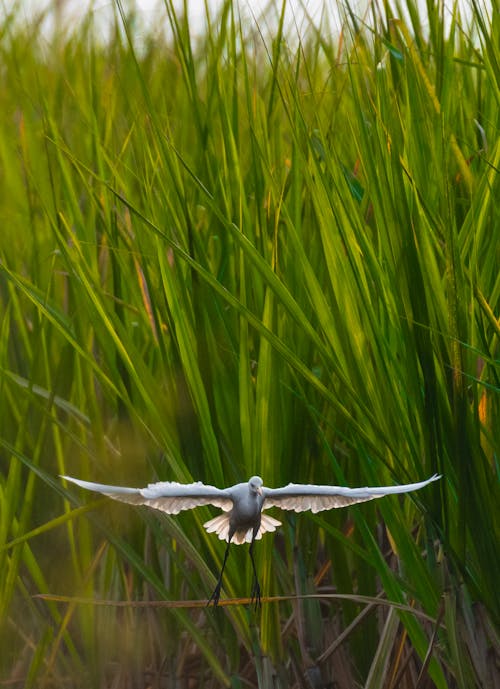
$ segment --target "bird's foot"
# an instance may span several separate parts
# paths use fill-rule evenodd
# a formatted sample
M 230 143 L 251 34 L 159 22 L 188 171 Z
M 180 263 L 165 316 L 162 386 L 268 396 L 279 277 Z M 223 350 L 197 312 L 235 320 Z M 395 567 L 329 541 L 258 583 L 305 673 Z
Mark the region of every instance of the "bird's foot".
M 217 607 L 219 602 L 221 590 L 221 582 L 219 581 L 216 586 L 212 594 L 207 603 L 207 607 L 209 607 L 212 602 L 214 607 Z
M 251 604 L 254 604 L 254 609 L 256 610 L 261 607 L 261 591 L 259 583 L 257 579 L 255 579 L 252 587 L 251 596 Z

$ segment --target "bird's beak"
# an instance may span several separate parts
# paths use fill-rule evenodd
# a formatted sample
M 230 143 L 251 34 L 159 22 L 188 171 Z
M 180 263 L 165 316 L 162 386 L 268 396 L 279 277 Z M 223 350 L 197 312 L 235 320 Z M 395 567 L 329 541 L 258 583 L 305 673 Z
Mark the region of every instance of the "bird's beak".
M 263 493 L 262 488 L 263 487 L 258 487 L 257 490 L 257 492 L 261 497 Z

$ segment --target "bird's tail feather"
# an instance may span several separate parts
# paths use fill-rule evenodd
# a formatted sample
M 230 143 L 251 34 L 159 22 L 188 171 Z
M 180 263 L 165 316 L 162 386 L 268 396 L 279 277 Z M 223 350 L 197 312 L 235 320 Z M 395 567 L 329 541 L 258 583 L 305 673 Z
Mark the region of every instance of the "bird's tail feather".
M 230 528 L 229 517 L 228 513 L 223 513 L 208 521 L 203 525 L 208 533 L 216 533 L 220 540 L 228 541 L 229 532 Z M 281 522 L 266 514 L 262 514 L 260 527 L 255 540 L 261 539 L 263 534 L 267 532 L 274 532 Z M 236 544 L 251 543 L 253 529 L 250 528 L 246 531 L 236 531 L 232 538 L 232 542 Z
M 227 540 L 229 533 L 229 517 L 227 513 L 223 513 L 208 521 L 203 524 L 204 527 L 208 533 L 216 533 L 221 540 Z

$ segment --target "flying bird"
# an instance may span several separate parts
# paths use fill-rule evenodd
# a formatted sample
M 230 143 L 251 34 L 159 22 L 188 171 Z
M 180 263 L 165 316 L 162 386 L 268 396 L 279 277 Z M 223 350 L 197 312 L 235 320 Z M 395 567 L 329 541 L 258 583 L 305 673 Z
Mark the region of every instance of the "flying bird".
M 207 604 L 217 606 L 220 598 L 222 579 L 231 543 L 239 544 L 248 543 L 253 572 L 251 599 L 260 604 L 260 588 L 253 553 L 254 541 L 262 538 L 263 533 L 274 532 L 281 522 L 262 512 L 272 507 L 299 512 L 310 510 L 314 513 L 335 508 L 340 508 L 393 494 L 399 494 L 418 490 L 442 477 L 436 474 L 422 482 L 394 486 L 353 488 L 324 485 L 296 484 L 292 483 L 276 489 L 265 487 L 260 476 L 253 476 L 246 482 L 222 489 L 199 482 L 184 484 L 173 482 L 159 482 L 150 484 L 145 488 L 120 487 L 90 482 L 66 476 L 60 477 L 85 489 L 98 492 L 116 500 L 138 505 L 145 505 L 172 515 L 199 506 L 212 505 L 224 511 L 203 524 L 208 533 L 216 533 L 219 539 L 227 541 L 223 562 L 217 584 Z

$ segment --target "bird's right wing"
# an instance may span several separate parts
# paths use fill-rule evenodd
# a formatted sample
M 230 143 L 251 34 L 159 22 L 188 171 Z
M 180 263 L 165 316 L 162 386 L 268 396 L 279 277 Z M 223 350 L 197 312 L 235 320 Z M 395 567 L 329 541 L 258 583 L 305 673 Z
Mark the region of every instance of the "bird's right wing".
M 150 484 L 145 488 L 133 488 L 108 485 L 84 481 L 67 476 L 60 477 L 88 490 L 99 492 L 111 498 L 124 502 L 139 505 L 146 505 L 152 508 L 160 510 L 168 514 L 177 514 L 182 511 L 205 505 L 212 505 L 228 512 L 234 505 L 228 491 L 198 482 L 190 484 L 182 484 L 174 482 L 161 482 Z
M 325 510 L 344 507 L 382 497 L 386 495 L 405 493 L 422 488 L 431 482 L 440 479 L 437 474 L 425 481 L 409 484 L 392 486 L 356 488 L 322 485 L 296 484 L 291 483 L 284 487 L 276 489 L 263 488 L 264 503 L 263 510 L 275 506 L 288 510 L 299 512 L 310 510 L 314 513 Z

